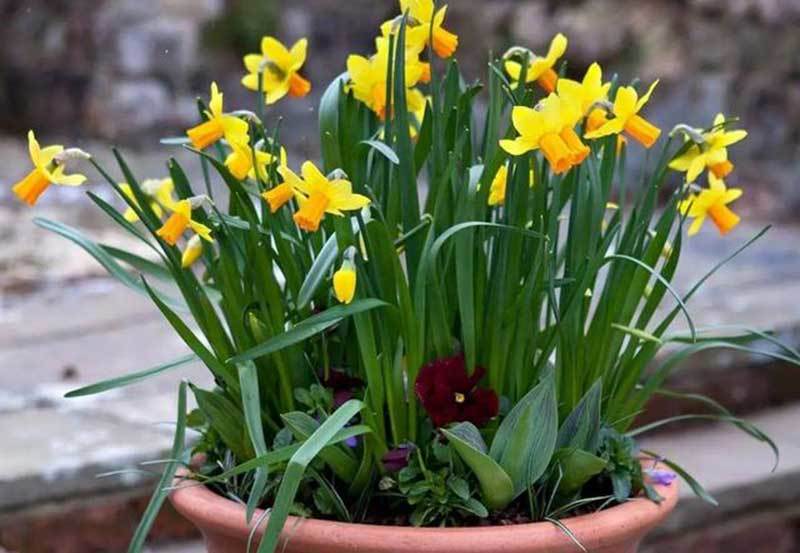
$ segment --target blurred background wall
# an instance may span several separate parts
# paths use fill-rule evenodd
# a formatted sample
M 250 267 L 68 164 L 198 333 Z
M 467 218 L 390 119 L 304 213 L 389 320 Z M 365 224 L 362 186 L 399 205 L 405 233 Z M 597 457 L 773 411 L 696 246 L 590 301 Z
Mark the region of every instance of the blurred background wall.
M 368 53 L 379 23 L 398 11 L 392 0 L 0 0 L 3 46 L 0 50 L 0 134 L 22 137 L 28 128 L 69 142 L 101 139 L 140 149 L 156 148 L 158 137 L 179 133 L 196 118 L 195 95 L 206 94 L 210 79 L 218 80 L 232 105 L 252 108 L 255 98 L 237 83 L 242 73 L 241 54 L 256 51 L 262 34 L 274 34 L 287 43 L 307 35 L 311 41 L 306 72 L 315 85 L 312 98 L 282 103 L 276 111 L 291 117 L 283 132 L 301 155 L 315 157 L 315 107 L 323 84 L 343 70 L 348 52 Z M 458 56 L 469 78 L 483 77 L 487 48 L 500 53 L 511 44 L 523 44 L 541 53 L 555 32 L 562 31 L 570 38 L 568 74 L 578 76 L 594 60 L 626 79 L 662 79 L 647 115 L 666 128 L 679 121 L 707 124 L 717 111 L 739 115 L 751 138 L 737 149 L 735 158 L 750 192 L 747 209 L 772 217 L 791 218 L 800 206 L 800 188 L 795 177 L 800 167 L 800 0 L 450 0 L 448 23 L 461 37 Z

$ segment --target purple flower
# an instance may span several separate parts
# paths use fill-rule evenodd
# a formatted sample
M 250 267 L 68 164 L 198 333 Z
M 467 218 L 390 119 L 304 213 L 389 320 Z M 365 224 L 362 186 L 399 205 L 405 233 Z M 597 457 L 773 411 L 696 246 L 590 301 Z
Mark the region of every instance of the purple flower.
M 645 471 L 651 483 L 659 485 L 668 486 L 676 479 L 677 475 L 671 471 L 658 469 L 648 469 Z
M 328 376 L 322 384 L 333 391 L 334 401 L 334 407 L 337 408 L 354 396 L 354 391 L 364 386 L 364 383 L 360 378 L 349 376 L 344 370 L 330 369 Z
M 408 463 L 409 456 L 415 450 L 415 444 L 410 443 L 400 445 L 395 448 L 388 451 L 383 455 L 382 460 L 385 469 L 390 472 L 397 472 L 406 467 Z
M 358 443 L 358 437 L 356 436 L 352 436 L 348 438 L 344 442 L 349 448 L 353 448 L 357 447 Z

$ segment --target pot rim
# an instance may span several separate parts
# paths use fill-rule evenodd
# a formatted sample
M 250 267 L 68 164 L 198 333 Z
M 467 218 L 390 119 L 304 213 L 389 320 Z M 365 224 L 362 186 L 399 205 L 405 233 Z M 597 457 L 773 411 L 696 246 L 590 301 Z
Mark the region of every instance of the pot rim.
M 490 539 L 494 545 L 512 553 L 528 551 L 531 543 L 552 548 L 554 553 L 562 551 L 575 551 L 575 543 L 553 523 L 543 522 L 503 525 L 441 528 L 377 525 L 305 518 L 289 516 L 282 532 L 281 542 L 296 542 L 299 551 L 315 547 L 331 548 L 332 542 L 346 542 L 355 550 L 382 552 L 397 551 L 400 544 L 403 550 L 413 550 L 417 553 L 445 550 L 457 551 L 461 550 L 476 551 L 475 544 Z M 668 485 L 655 484 L 654 488 L 665 500 L 658 504 L 642 497 L 634 498 L 625 503 L 598 512 L 566 518 L 560 520 L 587 549 L 638 540 L 667 517 L 678 501 L 679 488 L 677 480 Z M 250 529 L 246 521 L 244 505 L 218 495 L 199 482 L 185 479 L 186 469 L 176 477 L 175 486 L 169 497 L 176 510 L 195 524 L 201 531 L 233 537 L 249 535 Z M 259 521 L 264 513 L 263 509 L 257 509 L 251 520 Z M 256 535 L 261 537 L 265 525 L 263 520 Z M 669 470 L 659 464 L 657 468 Z

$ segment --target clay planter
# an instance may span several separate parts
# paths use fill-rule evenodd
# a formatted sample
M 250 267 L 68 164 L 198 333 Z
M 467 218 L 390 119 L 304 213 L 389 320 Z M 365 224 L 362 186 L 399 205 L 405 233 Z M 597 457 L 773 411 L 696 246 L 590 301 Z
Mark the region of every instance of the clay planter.
M 474 553 L 574 553 L 580 549 L 559 529 L 548 522 L 503 526 L 460 528 L 425 528 L 378 526 L 289 517 L 284 529 L 278 550 L 288 553 Z M 635 553 L 644 536 L 663 521 L 675 507 L 678 499 L 678 483 L 674 482 L 669 486 L 655 486 L 665 500 L 659 505 L 644 499 L 639 499 L 593 514 L 569 518 L 562 521 L 591 553 Z M 181 486 L 170 494 L 170 499 L 176 510 L 195 524 L 204 536 L 209 553 L 245 553 L 249 530 L 245 520 L 245 510 L 243 506 L 220 496 L 196 483 L 183 481 Z M 253 520 L 258 520 L 263 511 L 257 511 Z

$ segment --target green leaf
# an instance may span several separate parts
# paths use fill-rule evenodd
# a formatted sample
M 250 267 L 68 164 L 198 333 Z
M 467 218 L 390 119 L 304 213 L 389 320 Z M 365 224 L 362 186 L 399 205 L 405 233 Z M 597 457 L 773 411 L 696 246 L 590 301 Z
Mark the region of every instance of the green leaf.
M 588 452 L 580 449 L 568 448 L 556 450 L 554 458 L 562 470 L 562 477 L 559 483 L 558 492 L 564 495 L 568 495 L 576 492 L 593 477 L 603 471 L 607 465 L 607 461 Z
M 378 140 L 364 140 L 359 143 L 361 144 L 369 146 L 379 152 L 391 162 L 396 165 L 397 165 L 401 162 L 392 148 L 382 141 Z
M 305 340 L 339 323 L 343 318 L 379 307 L 389 305 L 384 302 L 376 299 L 360 299 L 346 305 L 337 305 L 302 321 L 292 328 L 265 341 L 257 346 L 235 356 L 228 362 L 237 363 L 265 356 Z
M 133 384 L 169 370 L 198 360 L 197 354 L 192 353 L 148 369 L 109 379 L 69 391 L 65 395 L 66 398 L 78 397 L 92 395 Z
M 330 442 L 336 434 L 340 430 L 364 407 L 363 403 L 357 400 L 349 400 L 336 410 L 300 447 L 291 458 L 284 473 L 264 534 L 257 553 L 273 553 L 276 548 L 280 535 L 293 503 L 306 469 L 309 464 Z
M 234 388 L 238 388 L 238 382 L 231 372 L 200 340 L 194 333 L 155 293 L 149 286 L 144 278 L 142 278 L 143 285 L 153 301 L 176 332 L 183 340 L 186 344 L 197 356 L 216 376 L 229 384 Z
M 139 280 L 134 277 L 117 263 L 115 259 L 101 246 L 84 235 L 76 229 L 67 225 L 39 217 L 32 219 L 35 225 L 60 235 L 78 245 L 90 255 L 112 276 L 126 286 L 139 293 L 147 293 L 146 289 Z M 186 311 L 186 305 L 181 301 L 167 296 L 160 292 L 152 291 L 163 303 L 175 309 Z
M 186 382 L 182 381 L 179 386 L 177 409 L 177 418 L 172 448 L 169 458 L 171 459 L 166 465 L 128 547 L 128 553 L 140 553 L 143 549 L 146 538 L 170 490 L 170 486 L 181 463 L 179 459 L 183 458 L 186 422 Z
M 268 450 L 265 440 L 261 417 L 261 405 L 259 389 L 259 383 L 256 366 L 253 362 L 246 362 L 237 366 L 241 389 L 241 395 L 245 421 L 250 440 L 256 455 L 261 456 L 266 454 Z M 246 519 L 248 524 L 262 497 L 267 484 L 268 472 L 268 467 L 260 467 L 255 471 L 255 476 L 246 507 Z
M 597 450 L 600 430 L 602 394 L 602 382 L 599 378 L 592 386 L 565 420 L 558 433 L 556 448 L 578 448 L 592 453 Z
M 302 445 L 302 443 L 292 443 L 269 452 L 266 454 L 244 462 L 222 473 L 204 480 L 205 484 L 223 482 L 234 476 L 249 473 L 261 467 L 276 467 L 288 461 L 298 450 Z M 361 424 L 346 427 L 337 432 L 328 444 L 329 446 L 341 443 L 353 437 L 369 434 L 373 431 L 369 426 Z
M 329 270 L 335 261 L 339 252 L 336 234 L 332 234 L 327 241 L 314 260 L 298 293 L 297 308 L 302 309 L 308 305 L 320 285 L 326 278 Z
M 356 460 L 342 449 L 337 447 L 325 447 L 319 454 L 320 458 L 329 465 L 336 475 L 344 481 L 349 482 L 353 480 L 358 468 L 358 464 Z M 305 413 L 296 411 L 287 413 L 281 415 L 281 419 L 292 432 L 296 439 L 301 442 L 307 439 L 319 428 L 321 424 Z
M 491 445 L 490 454 L 510 476 L 514 484 L 514 495 L 519 496 L 534 484 L 545 471 L 551 460 L 556 444 L 558 420 L 555 385 L 553 373 L 549 372 L 540 383 L 528 392 L 514 407 L 502 422 Z
M 680 476 L 683 480 L 687 482 L 694 493 L 700 498 L 710 504 L 715 506 L 719 505 L 716 499 L 708 493 L 702 485 L 698 482 L 684 469 L 679 465 L 674 462 L 648 450 L 642 450 L 642 452 L 653 457 L 663 463 Z
M 472 423 L 462 422 L 448 429 L 441 429 L 442 433 L 447 437 L 455 450 L 473 472 L 478 480 L 485 504 L 492 509 L 502 509 L 510 503 L 514 496 L 513 484 L 511 478 L 495 460 L 486 453 L 486 446 L 478 430 Z
M 242 409 L 220 391 L 208 391 L 192 386 L 192 390 L 194 394 L 199 408 L 211 426 L 219 435 L 222 440 L 238 459 L 245 460 L 253 458 L 253 448 L 250 441 Z
M 324 166 L 326 173 L 342 166 L 342 159 L 339 144 L 339 107 L 343 87 L 349 75 L 345 72 L 335 78 L 326 89 L 320 101 L 319 112 L 319 128 Z

